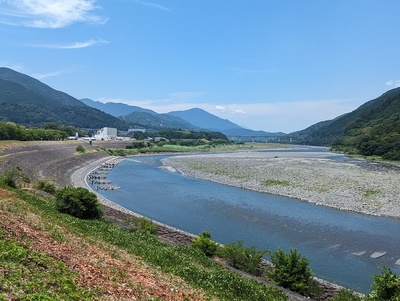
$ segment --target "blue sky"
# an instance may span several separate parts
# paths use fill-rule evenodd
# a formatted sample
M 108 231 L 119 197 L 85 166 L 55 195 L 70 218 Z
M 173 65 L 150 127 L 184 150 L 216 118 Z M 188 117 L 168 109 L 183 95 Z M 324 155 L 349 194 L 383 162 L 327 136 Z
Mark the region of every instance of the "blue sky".
M 365 102 L 377 97 L 386 91 L 400 86 L 400 1 L 392 0 L 185 0 L 0 0 L 0 66 L 8 67 L 36 78 L 56 89 L 63 91 L 77 98 L 88 98 L 104 102 L 121 102 L 154 110 L 160 113 L 197 107 L 248 128 L 257 130 L 290 132 L 303 129 L 317 122 L 333 118 L 355 109 Z

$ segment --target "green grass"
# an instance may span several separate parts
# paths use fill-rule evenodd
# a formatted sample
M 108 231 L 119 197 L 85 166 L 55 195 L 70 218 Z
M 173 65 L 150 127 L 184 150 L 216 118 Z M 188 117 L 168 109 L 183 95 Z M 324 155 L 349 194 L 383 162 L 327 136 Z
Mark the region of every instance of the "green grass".
M 211 298 L 218 298 L 218 300 L 247 300 L 252 301 L 263 300 L 286 300 L 285 296 L 279 291 L 260 284 L 253 280 L 249 280 L 227 270 L 213 261 L 196 248 L 190 247 L 173 246 L 162 242 L 149 234 L 137 231 L 131 231 L 123 230 L 104 220 L 91 221 L 78 219 L 67 215 L 58 213 L 54 208 L 54 204 L 51 198 L 46 199 L 24 191 L 18 191 L 19 196 L 26 204 L 18 210 L 28 209 L 39 215 L 48 222 L 64 228 L 73 233 L 97 244 L 104 242 L 115 246 L 133 255 L 138 256 L 154 267 L 168 274 L 178 276 L 194 287 L 203 290 Z M 67 287 L 66 289 L 83 296 L 87 292 Z M 65 274 L 63 277 L 67 280 L 74 276 Z M 21 266 L 16 270 L 22 273 L 23 267 Z M 56 239 L 63 239 L 62 235 Z M 57 236 L 57 232 L 51 234 Z
M 7 300 L 11 294 L 14 300 L 94 300 L 93 294 L 87 290 L 78 287 L 73 281 L 78 276 L 73 274 L 64 264 L 42 253 L 31 250 L 26 247 L 19 244 L 14 240 L 5 238 L 4 233 L 0 232 L 0 300 Z
M 269 179 L 268 179 L 264 181 L 264 185 L 267 186 L 289 186 L 289 182 L 285 180 Z
M 104 149 L 107 153 L 111 155 L 124 156 L 135 155 L 145 153 L 167 153 L 184 152 L 219 151 L 249 150 L 256 149 L 265 149 L 286 148 L 287 146 L 282 144 L 270 143 L 247 143 L 245 144 L 233 144 L 213 145 L 211 146 L 207 144 L 203 145 L 193 146 L 185 146 L 166 144 L 162 146 L 154 146 L 150 148 L 132 149 Z

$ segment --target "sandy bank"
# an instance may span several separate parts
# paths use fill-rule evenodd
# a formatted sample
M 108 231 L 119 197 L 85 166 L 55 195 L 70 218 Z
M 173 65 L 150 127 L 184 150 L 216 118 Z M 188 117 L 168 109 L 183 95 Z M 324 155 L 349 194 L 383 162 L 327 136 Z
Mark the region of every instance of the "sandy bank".
M 189 176 L 214 181 L 220 183 L 268 193 L 276 194 L 330 207 L 372 215 L 400 218 L 400 173 L 397 167 L 391 168 L 387 166 L 366 166 L 360 161 L 345 163 L 335 160 L 340 155 L 332 153 L 282 152 L 241 152 L 218 154 L 207 154 L 171 157 L 163 160 L 164 165 L 174 168 Z

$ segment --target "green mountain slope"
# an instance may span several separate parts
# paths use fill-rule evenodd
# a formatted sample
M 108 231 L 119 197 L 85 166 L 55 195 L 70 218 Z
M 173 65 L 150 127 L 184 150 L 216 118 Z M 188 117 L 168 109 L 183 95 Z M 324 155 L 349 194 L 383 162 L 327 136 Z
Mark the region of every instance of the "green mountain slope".
M 97 109 L 102 111 L 115 117 L 125 116 L 130 114 L 130 113 L 138 111 L 139 112 L 144 112 L 149 113 L 153 115 L 159 114 L 151 110 L 142 108 L 137 106 L 128 105 L 123 103 L 116 103 L 112 102 L 102 103 L 101 102 L 92 100 L 88 98 L 83 98 L 85 99 L 80 99 L 80 101 L 89 106 Z
M 367 156 L 381 156 L 386 159 L 400 160 L 400 87 L 387 92 L 378 98 L 368 102 L 359 108 L 361 112 L 358 116 L 347 125 L 342 136 L 337 138 L 333 143 L 334 148 L 348 151 L 352 151 Z
M 367 102 L 355 110 L 331 120 L 320 122 L 304 130 L 292 133 L 288 135 L 292 143 L 325 146 L 333 146 L 334 149 L 350 153 L 368 156 L 380 156 L 384 159 L 400 160 L 400 87 L 389 91 L 377 98 Z
M 0 115 L 0 121 L 11 121 L 20 124 L 30 126 L 38 126 L 48 122 L 53 122 L 64 125 L 69 125 L 84 128 L 99 128 L 107 126 L 121 128 L 127 128 L 126 124 L 117 118 L 93 108 L 89 107 L 78 100 L 62 92 L 55 90 L 35 79 L 19 73 L 7 68 L 0 68 L 0 102 L 1 106 Z
M 128 123 L 140 124 L 148 128 L 157 129 L 180 129 L 196 131 L 202 130 L 201 128 L 197 127 L 186 121 L 178 117 L 172 116 L 165 114 L 160 114 L 156 115 L 145 112 L 141 112 L 135 111 L 126 116 L 120 118 Z

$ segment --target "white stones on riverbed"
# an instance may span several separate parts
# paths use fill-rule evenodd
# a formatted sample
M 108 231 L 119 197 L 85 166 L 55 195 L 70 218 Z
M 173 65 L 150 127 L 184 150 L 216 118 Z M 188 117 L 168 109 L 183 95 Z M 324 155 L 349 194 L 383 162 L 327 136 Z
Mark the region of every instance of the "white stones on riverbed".
M 374 252 L 370 257 L 374 259 L 380 258 L 381 257 L 387 254 L 387 252 L 383 251 L 376 251 L 378 252 Z
M 361 256 L 365 254 L 367 252 L 365 251 L 361 251 L 357 252 L 353 252 L 352 255 L 357 256 Z

